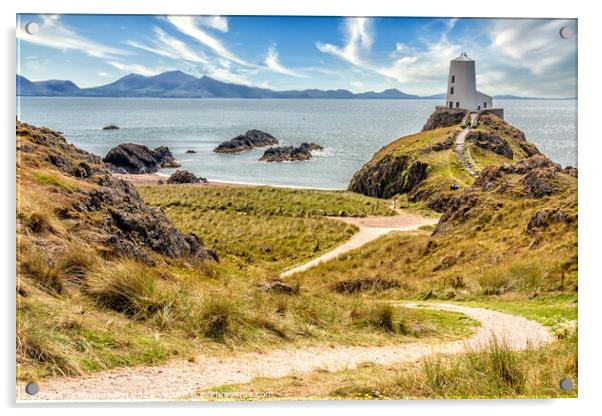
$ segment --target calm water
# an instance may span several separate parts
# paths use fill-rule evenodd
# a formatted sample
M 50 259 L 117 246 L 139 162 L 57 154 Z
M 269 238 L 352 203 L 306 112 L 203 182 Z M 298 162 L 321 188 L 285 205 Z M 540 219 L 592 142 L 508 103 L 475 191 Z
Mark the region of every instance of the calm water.
M 69 141 L 86 150 L 103 156 L 111 147 L 124 142 L 142 143 L 152 148 L 162 145 L 168 146 L 184 168 L 209 179 L 241 182 L 327 188 L 346 188 L 352 175 L 382 146 L 401 136 L 419 131 L 439 100 L 297 100 L 209 99 L 95 98 L 66 98 L 22 97 L 18 103 L 19 120 L 64 132 Z M 503 107 L 508 121 L 525 132 L 528 138 L 552 159 L 564 165 L 577 165 L 576 100 L 499 100 L 494 105 Z M 252 128 L 263 130 L 277 137 L 283 145 L 297 145 L 304 141 L 322 144 L 326 150 L 315 154 L 312 160 L 303 162 L 271 163 L 257 162 L 264 150 L 258 149 L 238 155 L 224 155 L 211 152 L 216 145 Z M 110 122 L 121 126 L 119 130 L 103 131 L 102 127 Z M 197 154 L 185 154 L 188 149 L 196 150 Z

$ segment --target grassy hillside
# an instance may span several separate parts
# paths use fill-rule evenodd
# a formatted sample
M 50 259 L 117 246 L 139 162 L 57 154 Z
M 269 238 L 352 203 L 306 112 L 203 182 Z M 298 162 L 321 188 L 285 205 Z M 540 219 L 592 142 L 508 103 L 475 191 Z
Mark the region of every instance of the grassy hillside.
M 132 185 L 111 176 L 98 157 L 71 146 L 60 133 L 17 122 L 17 265 L 17 378 L 28 381 L 50 376 L 73 375 L 138 364 L 155 364 L 171 358 L 194 359 L 200 351 L 225 357 L 238 351 L 276 348 L 289 345 L 330 344 L 380 345 L 422 339 L 454 339 L 470 334 L 471 322 L 448 313 L 433 315 L 352 298 L 312 287 L 285 286 L 285 291 L 270 283 L 286 266 L 313 257 L 350 236 L 355 228 L 322 215 L 392 214 L 383 201 L 347 193 L 237 188 L 211 189 L 162 186 L 143 189 L 144 198 L 165 210 L 147 205 Z

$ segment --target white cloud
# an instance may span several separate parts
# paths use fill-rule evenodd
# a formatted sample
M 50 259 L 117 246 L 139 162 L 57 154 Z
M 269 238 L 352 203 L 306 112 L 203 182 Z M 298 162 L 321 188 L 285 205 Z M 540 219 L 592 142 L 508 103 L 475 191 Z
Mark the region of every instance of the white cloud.
M 143 65 L 132 63 L 126 63 L 114 61 L 107 61 L 106 63 L 122 71 L 139 74 L 147 76 L 151 76 L 156 75 L 167 70 L 164 68 L 150 68 Z
M 196 63 L 206 63 L 209 61 L 203 52 L 192 50 L 188 45 L 175 37 L 171 36 L 161 29 L 157 27 L 154 28 L 155 38 L 152 45 L 146 45 L 139 42 L 130 40 L 130 41 L 125 42 L 130 46 L 140 49 L 175 60 L 184 60 Z
M 203 23 L 199 19 L 199 17 L 191 16 L 167 16 L 165 19 L 181 32 L 193 38 L 210 49 L 219 56 L 228 60 L 239 64 L 245 66 L 253 67 L 254 65 L 244 60 L 229 50 L 216 38 L 208 34 L 199 27 Z
M 359 66 L 365 65 L 360 52 L 369 50 L 372 45 L 373 41 L 371 30 L 372 24 L 371 19 L 360 17 L 356 18 L 349 18 L 345 19 L 346 43 L 344 47 L 339 47 L 332 44 L 316 42 L 316 46 L 321 52 L 330 54 L 338 57 L 354 65 Z
M 563 26 L 569 26 L 575 29 L 573 21 L 567 20 L 501 19 L 497 19 L 489 29 L 492 50 L 512 60 L 518 65 L 528 69 L 534 74 L 542 74 L 553 69 L 568 59 L 575 59 L 575 40 L 565 40 L 560 37 L 559 32 Z
M 25 23 L 21 21 L 18 22 L 16 33 L 18 39 L 28 42 L 64 51 L 71 50 L 75 50 L 80 51 L 90 56 L 100 58 L 113 58 L 117 56 L 129 55 L 127 51 L 105 45 L 77 34 L 74 30 L 62 23 L 59 15 L 42 15 L 38 33 L 31 35 L 25 29 Z
M 268 54 L 265 60 L 265 64 L 268 69 L 274 72 L 283 74 L 291 76 L 305 78 L 306 76 L 294 70 L 284 67 L 279 61 L 278 54 L 275 47 L 273 46 L 268 49 Z
M 200 25 L 223 32 L 228 32 L 228 21 L 226 17 L 220 16 L 199 16 L 197 19 Z

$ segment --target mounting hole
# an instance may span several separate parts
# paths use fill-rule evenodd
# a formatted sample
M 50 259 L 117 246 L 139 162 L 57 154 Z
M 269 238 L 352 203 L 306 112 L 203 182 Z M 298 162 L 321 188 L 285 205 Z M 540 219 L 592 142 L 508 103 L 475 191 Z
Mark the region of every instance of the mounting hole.
M 39 391 L 39 386 L 36 384 L 38 383 L 30 382 L 25 386 L 25 390 L 27 394 L 32 395 L 34 395 L 38 393 Z
M 39 30 L 39 25 L 35 22 L 30 22 L 26 24 L 25 29 L 26 32 L 31 35 L 35 35 Z
M 560 381 L 560 389 L 566 391 L 572 390 L 573 388 L 573 383 L 570 379 L 566 378 Z
M 560 29 L 559 33 L 562 39 L 569 39 L 572 35 L 572 31 L 570 27 L 566 26 Z

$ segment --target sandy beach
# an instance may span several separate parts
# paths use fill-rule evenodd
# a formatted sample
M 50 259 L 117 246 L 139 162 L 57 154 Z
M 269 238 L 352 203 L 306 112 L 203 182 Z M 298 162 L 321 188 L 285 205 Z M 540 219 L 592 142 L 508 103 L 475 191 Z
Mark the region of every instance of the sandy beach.
M 208 182 L 201 182 L 191 185 L 214 187 L 250 187 L 267 186 L 279 188 L 302 189 L 329 191 L 344 191 L 345 189 L 332 188 L 310 187 L 286 185 L 254 183 L 236 182 L 224 181 L 208 179 Z M 158 173 L 146 174 L 123 174 L 113 173 L 114 176 L 125 180 L 135 185 L 157 185 L 161 179 L 165 184 L 169 176 L 167 175 Z

